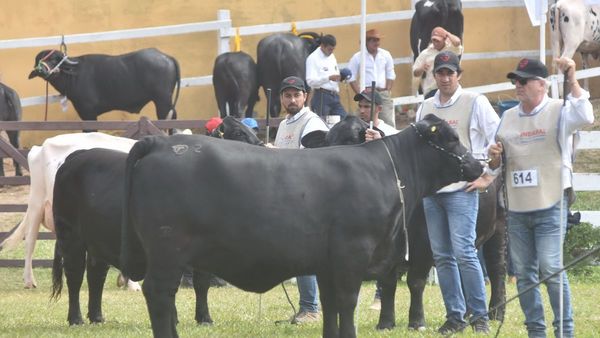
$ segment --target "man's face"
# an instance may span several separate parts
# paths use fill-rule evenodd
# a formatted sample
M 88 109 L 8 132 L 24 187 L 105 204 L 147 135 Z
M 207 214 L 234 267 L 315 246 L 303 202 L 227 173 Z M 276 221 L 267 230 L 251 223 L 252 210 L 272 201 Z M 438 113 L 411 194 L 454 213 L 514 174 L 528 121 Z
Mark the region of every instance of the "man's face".
M 281 97 L 281 102 L 283 107 L 288 114 L 294 115 L 300 111 L 304 106 L 306 98 L 306 93 L 300 90 L 292 88 L 287 88 L 282 92 Z
M 321 45 L 321 49 L 324 54 L 324 55 L 328 56 L 332 54 L 335 48 L 335 46 L 327 45 Z
M 445 43 L 444 40 L 437 36 L 433 38 L 432 37 L 431 42 L 436 50 L 440 51 L 445 47 Z
M 510 81 L 515 84 L 516 88 L 516 96 L 518 100 L 524 103 L 529 104 L 536 105 L 546 92 L 546 89 L 544 84 L 544 80 L 537 78 L 526 79 L 522 78 L 517 78 Z
M 370 112 L 371 103 L 367 100 L 363 99 L 358 102 L 359 114 L 360 118 L 364 121 L 368 123 L 371 119 Z M 373 108 L 374 114 L 373 118 L 374 120 L 378 119 L 378 115 L 380 111 L 383 107 L 376 105 Z
M 434 76 L 439 92 L 445 96 L 452 96 L 458 88 L 460 76 L 457 72 L 451 70 L 446 68 L 442 68 L 435 72 Z
M 380 38 L 370 37 L 368 39 L 367 37 L 366 43 L 367 51 L 370 53 L 376 53 L 380 44 Z

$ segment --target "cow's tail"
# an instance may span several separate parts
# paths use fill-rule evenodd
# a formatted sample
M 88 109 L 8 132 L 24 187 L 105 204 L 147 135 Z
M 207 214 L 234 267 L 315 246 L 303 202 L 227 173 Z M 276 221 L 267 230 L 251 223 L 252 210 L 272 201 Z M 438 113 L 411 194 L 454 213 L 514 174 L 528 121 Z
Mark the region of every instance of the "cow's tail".
M 52 300 L 57 301 L 60 297 L 63 285 L 63 258 L 61 252 L 59 240 L 55 242 L 54 256 L 52 270 L 52 292 L 50 298 Z
M 176 72 L 176 86 L 175 97 L 172 103 L 171 108 L 165 120 L 169 120 L 176 119 L 177 117 L 176 109 L 175 109 L 178 99 L 180 91 L 181 77 L 180 67 L 178 61 L 174 58 L 172 58 L 173 61 L 175 66 Z
M 121 249 L 120 260 L 121 270 L 124 275 L 135 281 L 138 281 L 144 278 L 146 267 L 146 263 L 143 248 L 140 240 L 135 230 L 130 215 L 130 202 L 133 172 L 138 161 L 144 157 L 151 149 L 153 144 L 151 137 L 146 137 L 134 144 L 127 157 L 125 173 L 121 231 Z

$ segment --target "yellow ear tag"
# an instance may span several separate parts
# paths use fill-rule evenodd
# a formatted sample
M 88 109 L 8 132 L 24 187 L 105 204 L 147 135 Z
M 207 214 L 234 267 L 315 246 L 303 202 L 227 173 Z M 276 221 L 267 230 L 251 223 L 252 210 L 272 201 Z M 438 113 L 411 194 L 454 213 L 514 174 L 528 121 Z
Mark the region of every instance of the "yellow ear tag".
M 436 132 L 436 126 L 432 126 L 430 129 L 431 132 L 434 133 Z

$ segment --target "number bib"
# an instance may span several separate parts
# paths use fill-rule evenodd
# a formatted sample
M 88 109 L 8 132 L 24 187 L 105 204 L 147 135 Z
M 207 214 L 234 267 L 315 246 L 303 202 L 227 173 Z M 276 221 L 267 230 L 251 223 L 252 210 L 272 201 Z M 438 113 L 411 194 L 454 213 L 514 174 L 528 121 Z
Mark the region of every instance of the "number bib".
M 538 186 L 538 174 L 536 169 L 532 169 L 530 170 L 526 170 L 512 171 L 511 174 L 512 186 L 516 188 L 527 187 L 533 187 Z

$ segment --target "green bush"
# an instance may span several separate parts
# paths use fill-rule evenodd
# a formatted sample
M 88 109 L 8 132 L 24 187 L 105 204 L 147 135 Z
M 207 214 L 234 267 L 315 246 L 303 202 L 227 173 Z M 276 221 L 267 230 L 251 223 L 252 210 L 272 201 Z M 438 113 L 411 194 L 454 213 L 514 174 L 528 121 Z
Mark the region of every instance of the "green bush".
M 582 223 L 573 226 L 567 233 L 565 240 L 564 261 L 566 265 L 575 259 L 587 253 L 592 250 L 600 244 L 600 227 L 595 227 L 589 223 Z M 573 274 L 586 276 L 593 274 L 593 270 L 592 266 L 600 264 L 600 253 L 596 253 L 581 262 L 568 271 Z

